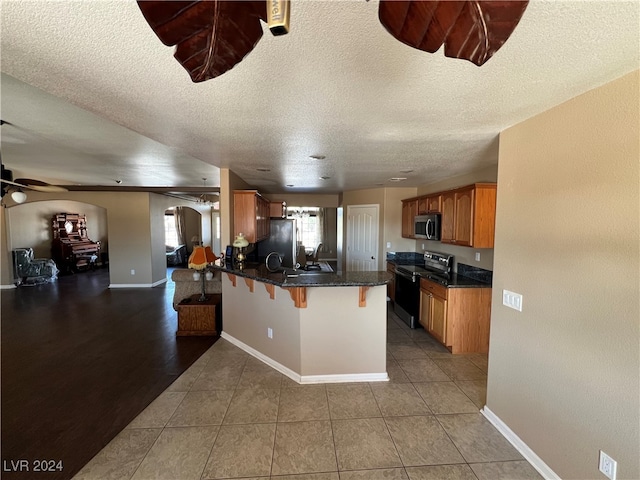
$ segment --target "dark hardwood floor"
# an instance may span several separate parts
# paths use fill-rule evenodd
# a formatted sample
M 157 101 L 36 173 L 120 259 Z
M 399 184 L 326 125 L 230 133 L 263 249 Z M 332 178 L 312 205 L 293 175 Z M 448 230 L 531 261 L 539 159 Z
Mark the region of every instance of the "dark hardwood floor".
M 172 283 L 153 288 L 129 289 L 108 289 L 108 270 L 98 270 L 62 277 L 50 284 L 1 291 L 1 371 L 2 479 L 69 479 L 215 342 L 213 337 L 175 337 L 177 315 L 172 306 Z M 63 472 L 39 473 L 33 471 L 36 460 L 62 461 Z

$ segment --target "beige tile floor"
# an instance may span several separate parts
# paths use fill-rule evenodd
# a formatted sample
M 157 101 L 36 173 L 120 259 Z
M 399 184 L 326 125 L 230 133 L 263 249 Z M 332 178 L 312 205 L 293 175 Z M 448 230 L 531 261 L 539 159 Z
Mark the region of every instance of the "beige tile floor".
M 390 382 L 353 384 L 299 385 L 222 339 L 218 340 L 209 350 L 79 472 L 74 478 L 85 480 L 131 479 L 135 480 L 162 479 L 181 480 L 200 479 L 361 480 L 460 480 L 541 479 L 539 475 L 478 411 L 485 403 L 487 356 L 478 354 L 454 357 L 422 330 L 410 330 L 389 310 L 387 359 Z

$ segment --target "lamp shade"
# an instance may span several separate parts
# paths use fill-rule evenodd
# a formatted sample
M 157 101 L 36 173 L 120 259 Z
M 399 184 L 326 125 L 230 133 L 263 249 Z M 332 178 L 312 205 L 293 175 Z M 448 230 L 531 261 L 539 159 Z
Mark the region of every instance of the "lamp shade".
M 207 261 L 205 248 L 202 246 L 196 246 L 193 251 L 188 260 L 188 268 L 199 270 L 205 269 L 209 261 Z
M 211 247 L 209 246 L 205 246 L 205 256 L 208 263 L 212 263 L 216 261 L 218 257 L 214 254 Z
M 25 202 L 27 198 L 27 194 L 20 190 L 19 190 L 12 192 L 11 197 L 16 203 L 20 204 Z
M 233 242 L 233 247 L 247 247 L 249 244 L 243 233 L 239 233 L 235 238 Z

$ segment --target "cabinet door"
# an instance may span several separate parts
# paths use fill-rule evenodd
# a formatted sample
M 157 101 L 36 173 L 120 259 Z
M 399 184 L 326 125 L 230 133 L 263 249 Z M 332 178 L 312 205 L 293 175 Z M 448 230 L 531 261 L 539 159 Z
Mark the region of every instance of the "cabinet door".
M 434 195 L 436 196 L 431 196 L 427 198 L 427 213 L 441 213 L 442 207 L 442 196 L 440 195 Z
M 418 213 L 419 215 L 428 213 L 429 210 L 428 205 L 428 199 L 427 197 L 423 197 L 419 199 L 418 200 Z
M 257 236 L 256 207 L 256 191 L 234 191 L 234 237 L 242 232 L 249 243 L 255 243 Z
M 270 218 L 286 218 L 286 202 L 279 201 L 281 202 L 270 202 L 269 207 L 270 212 L 269 213 Z
M 446 332 L 447 328 L 447 300 L 437 296 L 430 296 L 429 323 L 429 333 L 440 342 L 445 345 L 447 344 Z
M 456 197 L 454 192 L 450 192 L 442 195 L 441 241 L 444 243 L 455 243 L 454 237 L 455 215 L 455 199 Z
M 414 223 L 415 211 L 417 210 L 417 206 L 416 201 L 403 201 L 402 208 L 402 237 L 407 238 L 414 238 Z
M 471 246 L 473 240 L 472 236 L 473 228 L 473 223 L 474 207 L 473 203 L 474 195 L 474 189 L 472 188 L 467 189 L 456 192 L 455 197 L 455 217 L 454 238 L 456 245 L 467 246 Z
M 421 290 L 420 305 L 420 311 L 419 322 L 427 332 L 431 330 L 430 324 L 431 320 L 431 303 L 432 295 L 424 290 Z

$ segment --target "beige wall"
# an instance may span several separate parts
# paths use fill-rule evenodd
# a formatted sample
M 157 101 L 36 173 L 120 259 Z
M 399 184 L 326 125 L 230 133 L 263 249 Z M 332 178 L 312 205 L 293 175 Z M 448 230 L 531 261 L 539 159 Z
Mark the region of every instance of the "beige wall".
M 263 283 L 255 281 L 252 293 L 243 277 L 236 277 L 236 287 L 232 284 L 228 275 L 222 273 L 223 302 L 223 332 L 299 375 L 311 376 L 378 374 L 383 375 L 386 371 L 386 285 L 374 286 L 367 290 L 365 307 L 359 307 L 359 287 L 318 287 L 307 288 L 307 308 L 296 308 L 287 289 L 275 286 L 275 298 L 271 300 Z M 273 328 L 273 339 L 268 339 L 267 328 Z
M 279 287 L 275 287 L 275 299 L 271 300 L 263 283 L 254 282 L 254 292 L 251 293 L 243 277 L 236 277 L 236 286 L 234 287 L 226 274 L 222 273 L 223 302 L 223 328 L 224 332 L 291 370 L 300 374 L 301 363 L 300 358 L 300 324 L 299 309 L 295 308 L 288 292 Z M 267 328 L 273 328 L 273 338 L 269 339 L 267 335 Z
M 408 198 L 416 196 L 416 188 L 384 188 L 384 201 L 385 205 L 384 218 L 384 252 L 399 252 L 414 251 L 415 247 L 415 240 L 402 237 L 402 199 Z M 388 249 L 386 245 L 388 241 L 391 245 Z
M 9 234 L 9 250 L 20 248 L 33 248 L 35 258 L 51 258 L 52 234 L 52 219 L 55 214 L 63 212 L 85 214 L 87 219 L 87 234 L 90 240 L 101 242 L 101 251 L 108 252 L 107 214 L 105 208 L 81 202 L 62 200 L 50 200 L 25 203 L 7 209 L 7 222 Z
M 411 242 L 415 244 L 411 251 L 422 252 L 425 250 L 429 250 L 446 253 L 454 255 L 454 270 L 457 271 L 458 262 L 488 270 L 493 270 L 494 253 L 494 249 L 478 249 L 447 244 L 445 243 L 419 239 Z M 496 165 L 461 176 L 456 177 L 433 183 L 420 186 L 416 195 L 419 196 L 451 189 L 475 183 L 490 182 L 497 182 L 497 165 Z M 480 261 L 475 260 L 475 253 L 480 253 Z
M 166 259 L 164 250 L 164 227 L 160 228 L 166 208 L 177 205 L 191 206 L 193 208 L 203 208 L 203 231 L 211 231 L 211 218 L 208 207 L 199 207 L 196 203 L 156 194 L 128 192 L 119 193 L 107 192 L 75 192 L 53 193 L 29 192 L 28 203 L 18 206 L 8 201 L 10 208 L 5 209 L 3 228 L 7 228 L 9 214 L 13 219 L 7 232 L 8 238 L 3 247 L 3 255 L 10 254 L 10 245 L 16 245 L 11 235 L 11 229 L 25 230 L 21 222 L 33 223 L 38 221 L 18 214 L 19 210 L 33 203 L 37 205 L 26 208 L 39 210 L 38 204 L 65 202 L 69 205 L 86 204 L 106 209 L 109 255 L 110 285 L 137 285 L 146 286 L 163 281 L 166 276 Z M 0 265 L 2 285 L 7 285 L 12 283 L 11 263 L 2 261 Z M 6 213 L 15 209 L 16 214 Z M 93 239 L 91 229 L 88 234 Z M 131 270 L 136 271 L 132 276 Z
M 386 370 L 386 285 L 369 287 L 366 294 L 366 307 L 359 307 L 359 287 L 319 288 L 307 288 L 307 309 L 298 309 L 300 318 L 301 372 L 303 376 L 334 374 L 384 374 Z
M 501 133 L 500 148 L 487 406 L 563 479 L 605 478 L 598 471 L 598 449 L 603 450 L 618 462 L 618 479 L 640 479 L 640 416 L 639 359 L 640 320 L 639 199 L 640 130 L 639 111 L 639 75 L 638 71 L 584 94 Z M 524 295 L 522 313 L 502 306 L 501 293 L 504 288 Z

